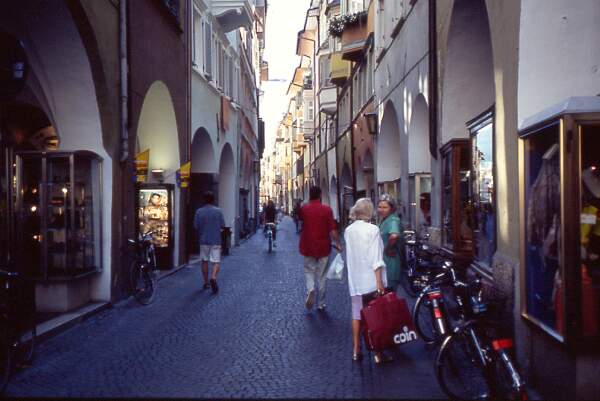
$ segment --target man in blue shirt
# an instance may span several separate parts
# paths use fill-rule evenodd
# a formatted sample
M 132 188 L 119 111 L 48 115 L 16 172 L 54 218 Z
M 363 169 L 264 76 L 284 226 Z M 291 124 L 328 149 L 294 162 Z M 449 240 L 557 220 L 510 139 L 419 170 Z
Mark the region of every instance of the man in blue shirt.
M 217 278 L 221 254 L 221 229 L 225 226 L 223 214 L 220 208 L 214 206 L 214 196 L 212 192 L 208 191 L 204 193 L 205 205 L 196 211 L 194 219 L 194 229 L 197 229 L 200 245 L 200 256 L 204 281 L 204 289 L 211 288 L 213 293 L 218 293 Z M 212 262 L 212 273 L 210 283 L 208 279 L 208 261 Z

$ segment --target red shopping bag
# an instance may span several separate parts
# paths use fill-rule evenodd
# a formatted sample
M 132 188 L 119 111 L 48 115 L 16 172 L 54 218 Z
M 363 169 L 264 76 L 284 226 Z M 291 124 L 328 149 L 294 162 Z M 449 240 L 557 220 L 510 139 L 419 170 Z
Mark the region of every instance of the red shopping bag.
M 392 292 L 376 298 L 368 303 L 361 311 L 361 324 L 363 337 L 368 350 L 373 351 L 380 351 L 411 342 L 417 339 L 413 321 L 405 299 L 400 299 Z

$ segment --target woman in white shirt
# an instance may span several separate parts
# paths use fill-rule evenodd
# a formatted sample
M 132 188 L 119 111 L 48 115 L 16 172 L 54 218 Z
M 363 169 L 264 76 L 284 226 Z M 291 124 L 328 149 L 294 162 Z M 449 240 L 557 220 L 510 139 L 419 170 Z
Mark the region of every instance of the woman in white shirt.
M 372 201 L 367 198 L 360 198 L 350 210 L 350 218 L 355 221 L 345 230 L 346 260 L 348 271 L 348 281 L 352 307 L 352 328 L 353 350 L 353 360 L 358 361 L 362 359 L 360 348 L 360 331 L 361 319 L 360 312 L 363 306 L 362 295 L 377 291 L 382 294 L 387 286 L 387 282 L 385 264 L 383 260 L 383 242 L 378 227 L 370 222 L 374 214 L 374 207 Z M 379 364 L 390 359 L 384 359 L 382 353 L 375 353 L 375 362 Z

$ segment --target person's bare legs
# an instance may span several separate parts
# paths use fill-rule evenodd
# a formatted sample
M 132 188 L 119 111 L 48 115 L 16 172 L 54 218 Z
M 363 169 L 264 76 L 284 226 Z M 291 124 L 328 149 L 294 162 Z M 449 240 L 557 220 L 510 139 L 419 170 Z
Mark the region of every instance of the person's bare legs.
M 353 349 L 353 353 L 355 354 L 359 354 L 360 352 L 360 327 L 361 321 L 359 320 L 354 320 L 353 318 L 352 323 L 352 333 Z
M 203 277 L 204 279 L 204 285 L 208 284 L 208 261 L 202 261 L 201 265 Z
M 213 262 L 212 265 L 212 273 L 211 278 L 215 280 L 216 280 L 220 269 L 220 264 L 216 262 Z

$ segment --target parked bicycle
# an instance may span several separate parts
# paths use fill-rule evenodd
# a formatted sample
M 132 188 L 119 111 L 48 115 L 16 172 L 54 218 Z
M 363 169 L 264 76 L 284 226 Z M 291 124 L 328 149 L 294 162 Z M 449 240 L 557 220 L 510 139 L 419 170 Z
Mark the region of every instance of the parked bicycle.
M 17 273 L 0 270 L 1 295 L 0 300 L 0 393 L 3 392 L 15 367 L 30 365 L 33 359 L 37 334 L 35 305 L 32 293 L 29 298 L 27 288 L 28 282 Z
M 405 260 L 404 267 L 401 272 L 401 284 L 407 294 L 414 298 L 425 288 L 432 276 L 438 273 L 442 265 L 442 261 L 438 250 L 428 245 L 429 235 L 418 237 L 415 231 L 407 230 L 404 233 L 404 246 Z
M 144 233 L 140 233 L 139 240 L 129 239 L 128 242 L 135 246 L 135 256 L 130 266 L 130 284 L 132 292 L 137 301 L 144 305 L 148 305 L 155 299 L 157 288 L 157 268 L 155 247 L 152 241 L 152 237 L 155 231 L 151 231 Z
M 268 245 L 268 252 L 271 253 L 273 248 L 274 242 L 274 231 L 276 227 L 275 223 L 270 222 L 265 224 L 265 238 L 267 239 Z
M 486 317 L 488 309 L 479 299 L 477 308 L 481 311 L 454 329 L 451 335 L 447 336 L 441 346 L 435 364 L 436 377 L 441 388 L 448 396 L 454 399 L 465 399 L 524 400 L 528 399 L 525 384 L 513 359 L 512 351 L 513 345 L 512 339 L 496 335 L 495 330 L 497 326 L 492 318 Z

